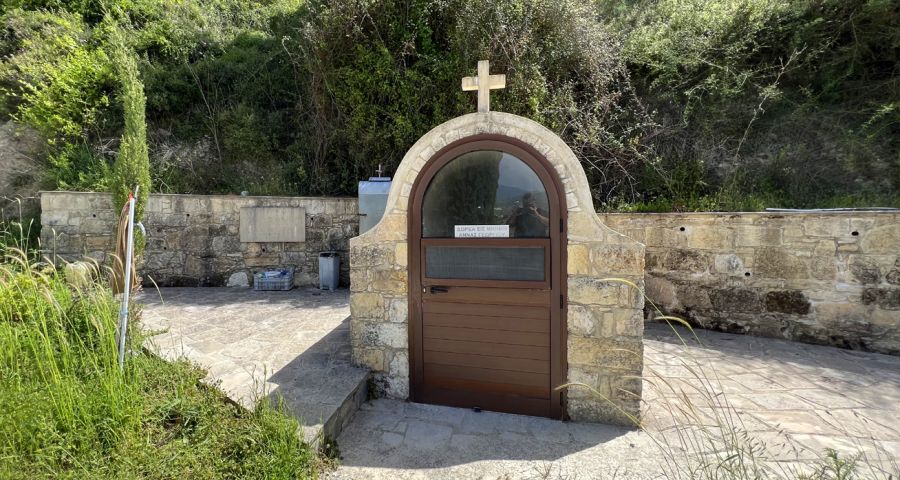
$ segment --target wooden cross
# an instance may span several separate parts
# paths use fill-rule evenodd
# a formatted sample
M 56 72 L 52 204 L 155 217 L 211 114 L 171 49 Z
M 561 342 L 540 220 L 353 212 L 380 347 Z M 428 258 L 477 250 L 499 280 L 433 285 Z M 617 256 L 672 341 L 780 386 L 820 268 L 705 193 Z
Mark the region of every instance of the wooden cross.
M 477 69 L 478 73 L 477 77 L 464 77 L 462 80 L 462 87 L 463 91 L 478 91 L 478 105 L 477 112 L 484 113 L 490 111 L 490 101 L 489 92 L 493 89 L 500 89 L 505 88 L 505 74 L 499 74 L 491 75 L 489 72 L 489 60 L 479 60 Z

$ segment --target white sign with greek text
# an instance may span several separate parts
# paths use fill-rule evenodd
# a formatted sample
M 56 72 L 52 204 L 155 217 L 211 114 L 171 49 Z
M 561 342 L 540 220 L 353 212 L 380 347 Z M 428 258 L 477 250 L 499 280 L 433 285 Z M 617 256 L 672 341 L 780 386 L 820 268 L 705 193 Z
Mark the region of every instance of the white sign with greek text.
M 455 238 L 509 238 L 509 225 L 455 225 L 455 229 L 454 234 Z

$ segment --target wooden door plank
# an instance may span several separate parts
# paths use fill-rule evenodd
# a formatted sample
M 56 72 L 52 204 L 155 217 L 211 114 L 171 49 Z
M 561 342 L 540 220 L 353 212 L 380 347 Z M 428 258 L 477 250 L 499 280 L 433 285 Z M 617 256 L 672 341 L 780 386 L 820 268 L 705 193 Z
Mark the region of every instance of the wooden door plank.
M 469 304 L 453 302 L 445 302 L 432 300 L 425 304 L 424 312 L 431 314 L 446 314 L 469 315 L 488 316 L 511 317 L 537 319 L 549 319 L 550 313 L 550 309 L 546 306 L 493 305 L 489 304 Z
M 549 361 L 550 355 L 550 349 L 545 346 L 512 345 L 478 342 L 440 339 L 424 339 L 423 346 L 423 350 L 463 354 L 484 355 L 513 358 L 531 359 L 545 361 Z
M 426 379 L 432 375 L 436 378 L 440 377 L 473 380 L 483 382 L 539 387 L 549 389 L 549 374 L 538 374 L 527 372 L 516 372 L 483 368 L 452 366 L 424 362 Z
M 548 307 L 550 303 L 550 289 L 518 289 L 452 286 L 447 287 L 447 292 L 430 293 L 430 286 L 426 286 L 426 292 L 422 294 L 422 301 L 426 304 L 432 302 L 448 302 L 468 304 L 505 305 L 530 306 L 541 306 Z
M 430 351 L 425 349 L 424 354 L 424 362 L 429 363 L 451 366 L 458 366 L 488 368 L 492 369 L 545 374 L 550 374 L 549 362 L 543 360 L 521 359 L 504 357 L 486 356 Z
M 550 396 L 550 389 L 546 386 L 537 386 L 519 385 L 507 383 L 490 382 L 452 377 L 444 377 L 437 375 L 426 376 L 425 383 L 425 390 L 445 389 L 467 391 L 477 394 L 494 394 L 508 396 L 523 397 L 541 399 L 548 399 Z
M 440 339 L 474 341 L 486 343 L 506 344 L 513 345 L 549 346 L 550 342 L 549 335 L 544 333 L 522 332 L 514 332 L 501 330 L 497 330 L 462 328 L 438 326 L 430 326 L 426 324 L 423 327 L 423 337 L 426 339 Z
M 440 314 L 434 314 L 426 313 L 424 317 L 424 324 L 428 326 L 496 330 L 519 332 L 541 333 L 548 334 L 550 330 L 550 324 L 549 317 L 539 319 L 493 316 L 489 317 L 468 315 Z

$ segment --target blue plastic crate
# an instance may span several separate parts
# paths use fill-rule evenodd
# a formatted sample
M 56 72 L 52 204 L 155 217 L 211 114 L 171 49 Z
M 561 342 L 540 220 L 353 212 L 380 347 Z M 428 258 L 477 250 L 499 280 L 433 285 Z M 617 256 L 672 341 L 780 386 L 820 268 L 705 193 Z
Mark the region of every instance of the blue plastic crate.
M 285 269 L 277 270 L 259 272 L 254 275 L 254 282 L 253 289 L 256 291 L 286 291 L 293 288 L 294 274 L 293 270 Z

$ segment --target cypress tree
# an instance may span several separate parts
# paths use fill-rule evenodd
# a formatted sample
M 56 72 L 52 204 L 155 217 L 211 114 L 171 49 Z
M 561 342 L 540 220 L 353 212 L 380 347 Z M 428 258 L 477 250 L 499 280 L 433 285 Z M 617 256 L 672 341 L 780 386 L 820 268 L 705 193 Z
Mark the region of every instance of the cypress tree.
M 128 45 L 122 27 L 115 21 L 110 29 L 110 56 L 120 83 L 120 99 L 123 107 L 124 119 L 124 129 L 121 139 L 119 151 L 113 168 L 110 186 L 116 211 L 120 211 L 127 201 L 129 193 L 139 186 L 135 214 L 135 222 L 141 221 L 150 191 L 150 180 L 149 159 L 146 132 L 145 103 L 144 86 L 140 77 L 136 55 L 133 49 Z M 143 245 L 143 238 L 138 231 L 135 237 L 135 250 L 141 252 Z

